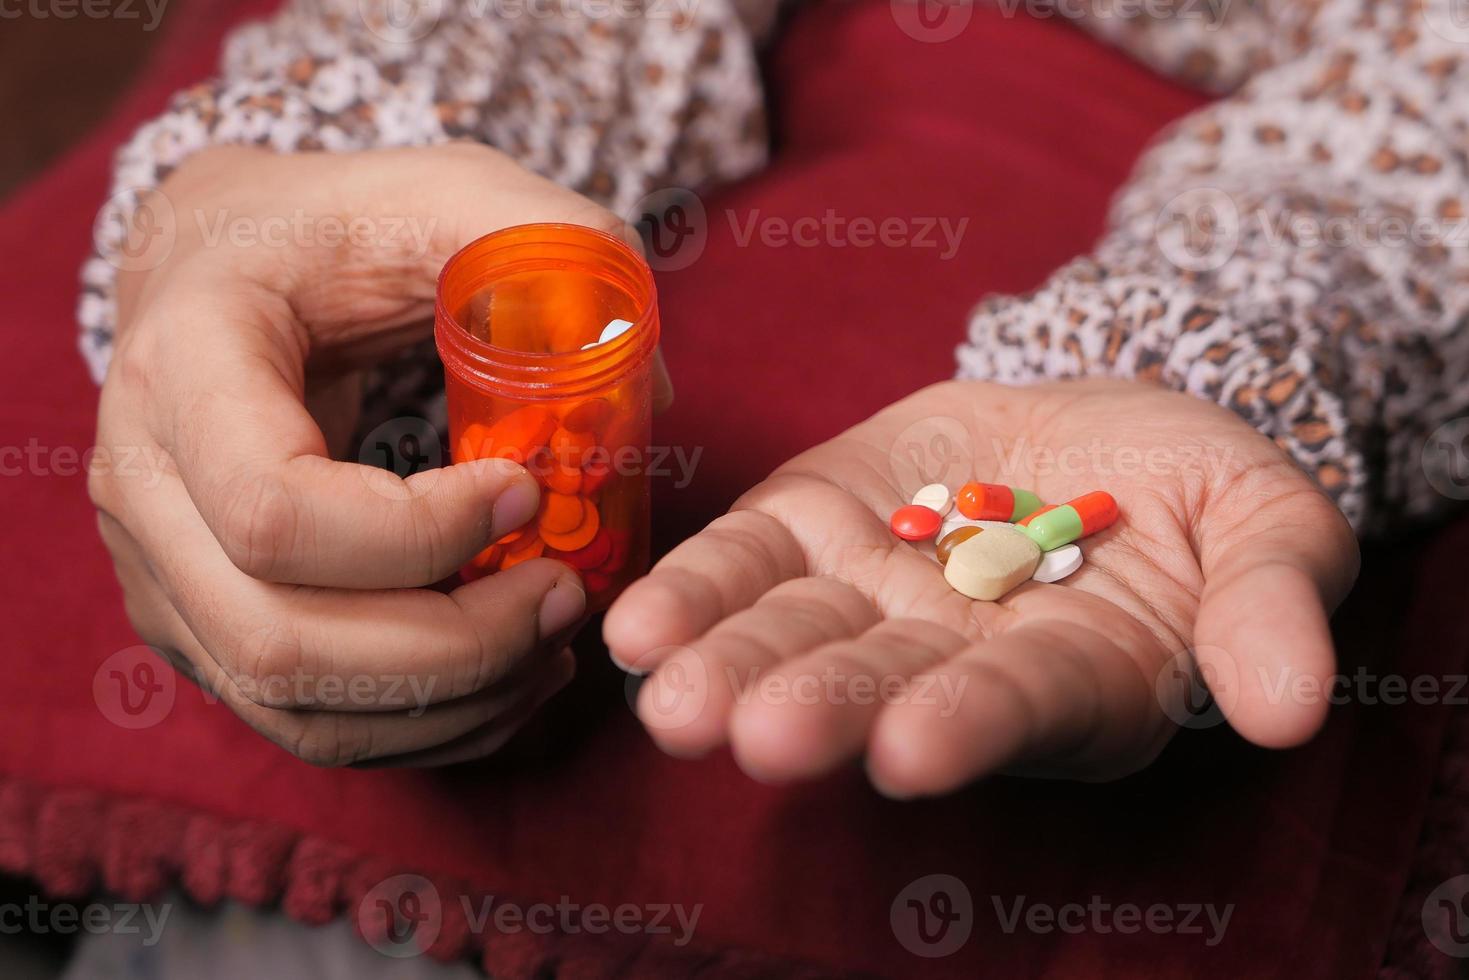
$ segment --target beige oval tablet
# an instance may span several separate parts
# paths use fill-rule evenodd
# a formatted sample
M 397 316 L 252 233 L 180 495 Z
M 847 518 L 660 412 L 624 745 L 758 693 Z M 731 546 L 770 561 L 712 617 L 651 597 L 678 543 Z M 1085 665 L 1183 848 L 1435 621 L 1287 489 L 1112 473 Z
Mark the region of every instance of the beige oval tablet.
M 944 567 L 945 580 L 957 591 L 975 600 L 996 600 L 1032 577 L 1041 559 L 1041 549 L 1025 534 L 1008 527 L 988 529 L 954 546 Z

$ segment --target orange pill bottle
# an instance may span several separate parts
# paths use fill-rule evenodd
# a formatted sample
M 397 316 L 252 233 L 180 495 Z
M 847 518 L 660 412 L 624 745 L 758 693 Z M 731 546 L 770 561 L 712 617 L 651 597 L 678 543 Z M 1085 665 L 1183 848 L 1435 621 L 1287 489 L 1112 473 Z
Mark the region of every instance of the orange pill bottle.
M 480 238 L 452 256 L 439 276 L 434 337 L 445 368 L 449 434 L 454 461 L 500 456 L 523 464 L 541 483 L 542 499 L 537 518 L 483 550 L 463 572 L 469 578 L 492 573 L 536 557 L 556 558 L 578 569 L 588 590 L 588 609 L 603 610 L 623 587 L 647 570 L 649 561 L 650 491 L 647 462 L 651 431 L 652 365 L 660 327 L 654 284 L 648 264 L 626 243 L 589 227 L 551 223 L 514 226 Z M 603 331 L 615 319 L 633 324 L 619 336 L 599 344 Z

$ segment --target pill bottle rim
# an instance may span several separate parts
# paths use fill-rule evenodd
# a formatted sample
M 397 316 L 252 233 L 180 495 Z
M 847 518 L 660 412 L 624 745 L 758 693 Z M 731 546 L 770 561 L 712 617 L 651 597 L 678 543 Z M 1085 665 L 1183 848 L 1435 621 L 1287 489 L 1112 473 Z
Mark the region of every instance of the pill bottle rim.
M 436 282 L 434 339 L 445 368 L 465 382 L 493 394 L 519 399 L 555 399 L 589 393 L 606 387 L 649 361 L 656 347 L 660 328 L 656 292 L 651 269 L 642 256 L 624 241 L 598 229 L 571 223 L 550 222 L 521 224 L 501 229 L 470 242 L 446 261 Z M 512 350 L 475 337 L 451 312 L 447 300 L 459 276 L 472 276 L 470 292 L 506 275 L 535 270 L 572 269 L 607 280 L 628 295 L 639 309 L 631 327 L 614 340 L 583 350 L 550 353 Z M 579 261 L 546 255 L 548 245 L 562 252 L 569 249 L 579 252 Z

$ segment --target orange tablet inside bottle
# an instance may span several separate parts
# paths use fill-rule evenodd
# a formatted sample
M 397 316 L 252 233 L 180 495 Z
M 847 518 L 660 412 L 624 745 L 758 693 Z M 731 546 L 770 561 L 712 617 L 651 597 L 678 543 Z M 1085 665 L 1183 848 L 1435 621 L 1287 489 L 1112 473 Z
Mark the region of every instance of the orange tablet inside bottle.
M 553 557 L 577 568 L 587 587 L 589 609 L 603 610 L 623 587 L 646 571 L 649 561 L 649 486 L 646 462 L 651 432 L 652 362 L 660 328 L 653 277 L 645 261 L 623 241 L 585 226 L 547 223 L 511 227 L 476 240 L 448 260 L 437 283 L 435 340 L 445 368 L 449 431 L 454 461 L 496 456 L 521 462 L 541 483 L 542 504 L 536 519 L 485 549 L 463 570 L 467 578 L 488 574 L 537 557 Z M 607 343 L 597 343 L 605 328 L 616 319 L 633 326 Z

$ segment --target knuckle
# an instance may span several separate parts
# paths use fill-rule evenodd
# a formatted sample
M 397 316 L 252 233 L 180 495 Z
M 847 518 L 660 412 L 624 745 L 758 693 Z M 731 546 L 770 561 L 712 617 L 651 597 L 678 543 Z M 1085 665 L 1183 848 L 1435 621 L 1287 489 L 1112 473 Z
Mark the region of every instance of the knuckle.
M 298 758 L 310 765 L 320 768 L 340 768 L 362 761 L 372 755 L 370 728 L 363 726 L 358 734 L 354 734 L 349 721 L 331 713 L 310 715 L 297 729 L 288 750 Z
M 254 578 L 269 578 L 290 552 L 298 527 L 298 517 L 291 492 L 285 484 L 275 479 L 257 476 L 234 481 L 226 487 L 217 536 L 224 551 L 238 569 Z
M 86 486 L 89 499 L 94 509 L 98 512 L 99 522 L 118 508 L 117 491 L 112 477 L 100 468 L 91 468 L 87 476 Z
M 291 681 L 301 670 L 301 644 L 296 636 L 278 624 L 243 635 L 229 660 L 233 664 L 234 681 L 244 699 L 262 707 L 277 708 L 293 706 Z

